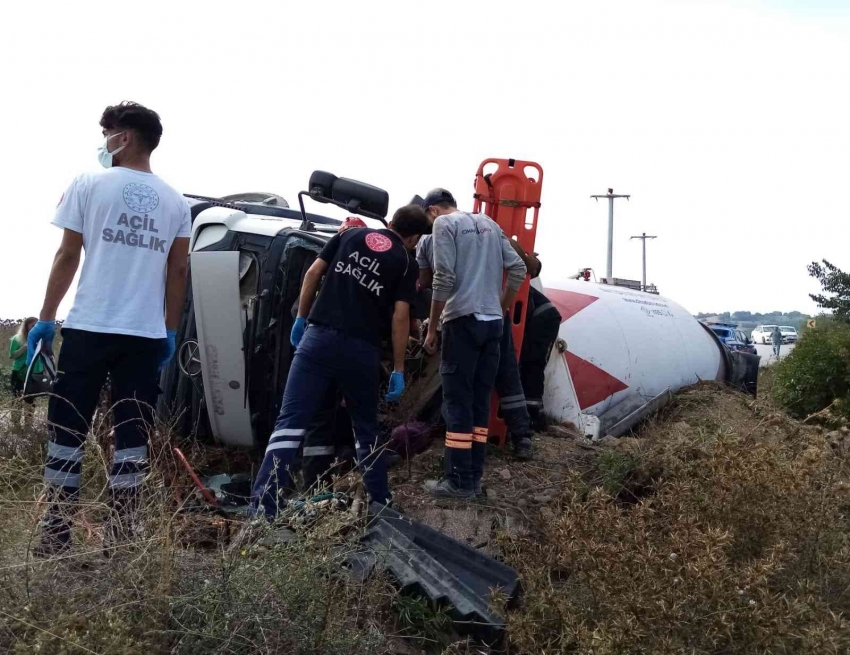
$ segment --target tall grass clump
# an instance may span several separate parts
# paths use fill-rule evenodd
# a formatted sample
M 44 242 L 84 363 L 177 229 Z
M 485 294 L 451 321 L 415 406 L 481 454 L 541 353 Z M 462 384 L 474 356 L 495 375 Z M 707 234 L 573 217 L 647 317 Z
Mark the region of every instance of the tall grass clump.
M 113 547 L 105 558 L 102 543 L 104 521 L 110 513 L 106 485 L 111 445 L 109 420 L 96 421 L 87 441 L 80 508 L 74 515 L 73 548 L 67 553 L 49 560 L 33 559 L 31 550 L 38 536 L 37 522 L 44 509 L 42 473 L 46 424 L 42 410 L 30 432 L 3 432 L 0 442 L 0 653 L 155 655 L 234 655 L 386 653 L 390 639 L 386 626 L 393 627 L 393 590 L 380 575 L 362 581 L 348 576 L 343 565 L 347 552 L 357 547 L 359 523 L 349 512 L 338 511 L 299 526 L 297 540 L 274 539 L 276 526 L 257 525 L 248 538 L 237 539 L 244 522 L 201 506 L 191 481 L 173 456 L 174 436 L 166 423 L 150 426 L 150 472 L 146 475 L 135 541 Z M 180 446 L 199 469 L 208 458 L 227 459 L 228 454 L 185 442 Z
M 850 418 L 850 324 L 821 318 L 816 329 L 807 329 L 793 351 L 775 367 L 772 391 L 774 399 L 794 416 L 803 418 L 823 410 L 835 401 L 840 413 Z
M 565 485 L 552 520 L 540 521 L 530 536 L 501 535 L 500 542 L 509 563 L 521 571 L 524 589 L 521 608 L 510 616 L 509 635 L 513 653 L 617 655 L 623 653 L 651 653 L 655 655 L 846 653 L 850 647 L 850 536 L 848 509 L 850 471 L 843 455 L 813 427 L 803 433 L 793 421 L 755 407 L 748 397 L 704 388 L 685 393 L 668 412 L 668 420 L 644 428 L 642 452 L 633 455 L 631 466 L 664 471 L 655 478 L 653 491 L 631 504 L 622 504 L 608 479 L 612 470 L 624 479 L 626 458 L 604 458 L 599 484 L 588 489 L 577 483 Z

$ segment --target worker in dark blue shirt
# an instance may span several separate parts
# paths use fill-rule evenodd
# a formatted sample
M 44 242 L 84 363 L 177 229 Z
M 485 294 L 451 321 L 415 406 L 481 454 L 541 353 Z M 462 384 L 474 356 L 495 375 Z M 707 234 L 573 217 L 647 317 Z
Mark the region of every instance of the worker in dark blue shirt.
M 335 383 L 342 393 L 353 425 L 358 463 L 363 473 L 365 486 L 373 501 L 387 503 L 390 499 L 384 458 L 375 446 L 377 430 L 377 408 L 382 340 L 392 336 L 394 370 L 391 376 L 387 400 L 397 400 L 404 388 L 404 362 L 409 330 L 409 306 L 414 297 L 418 272 L 407 253 L 417 245 L 420 235 L 430 233 L 432 227 L 423 209 L 410 205 L 397 210 L 388 229 L 353 229 L 333 237 L 326 245 L 306 274 L 302 286 L 297 317 L 291 333 L 291 344 L 297 348 L 289 373 L 280 412 L 253 489 L 253 508 L 273 518 L 281 505 L 280 493 L 290 486 L 290 467 L 312 419 L 324 400 L 330 384 Z

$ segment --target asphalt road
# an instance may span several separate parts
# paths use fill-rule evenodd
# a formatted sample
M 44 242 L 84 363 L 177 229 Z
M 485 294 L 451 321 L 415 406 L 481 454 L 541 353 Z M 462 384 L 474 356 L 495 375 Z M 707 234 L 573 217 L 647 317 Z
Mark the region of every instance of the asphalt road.
M 773 352 L 773 345 L 756 344 L 757 351 L 761 358 L 760 363 L 760 367 L 772 365 L 778 361 Z M 781 359 L 788 355 L 794 348 L 796 344 L 789 344 L 785 345 L 782 345 L 780 352 L 779 359 Z

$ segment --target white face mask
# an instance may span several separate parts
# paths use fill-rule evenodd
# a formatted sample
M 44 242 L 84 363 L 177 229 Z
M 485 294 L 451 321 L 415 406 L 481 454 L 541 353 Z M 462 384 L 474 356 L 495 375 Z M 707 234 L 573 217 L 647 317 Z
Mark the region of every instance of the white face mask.
M 113 156 L 123 150 L 126 146 L 121 146 L 111 152 L 108 149 L 108 140 L 116 136 L 120 136 L 123 132 L 112 135 L 108 136 L 104 139 L 104 143 L 98 149 L 98 159 L 101 165 L 105 168 L 110 168 L 113 164 Z

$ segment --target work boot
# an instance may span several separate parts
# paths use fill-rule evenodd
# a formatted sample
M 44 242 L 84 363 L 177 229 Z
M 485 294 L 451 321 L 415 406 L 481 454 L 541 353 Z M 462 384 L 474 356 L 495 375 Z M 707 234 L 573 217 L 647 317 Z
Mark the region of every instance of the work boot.
M 476 476 L 473 467 L 472 455 L 473 451 L 472 448 L 466 449 L 447 447 L 444 450 L 445 471 L 443 479 L 451 483 L 454 488 L 459 489 L 463 489 L 467 493 L 472 494 L 474 487 L 474 480 Z M 483 462 L 482 460 L 479 475 L 483 472 Z
M 534 407 L 533 410 L 529 408 L 530 427 L 533 432 L 540 433 L 545 432 L 547 425 L 546 416 L 541 412 L 539 407 Z
M 55 557 L 64 553 L 70 548 L 71 540 L 71 518 L 77 508 L 76 501 L 78 497 L 78 490 L 52 486 L 48 486 L 46 493 L 48 508 L 39 522 L 40 532 L 39 544 L 33 549 L 33 556 L 39 558 L 48 558 Z
M 533 448 L 531 439 L 528 437 L 523 437 L 513 442 L 513 454 L 515 458 L 526 461 L 533 459 Z
M 70 549 L 71 537 L 71 524 L 67 518 L 50 514 L 46 514 L 39 523 L 41 530 L 39 544 L 32 550 L 33 558 L 48 559 L 62 555 Z
M 477 497 L 482 496 L 484 492 L 483 493 L 482 483 L 480 479 L 479 479 L 475 481 L 474 486 L 474 495 Z
M 430 480 L 426 481 L 424 487 L 429 493 L 437 497 L 448 498 L 459 500 L 472 500 L 476 497 L 474 491 L 468 490 L 464 490 L 458 487 L 448 479 L 445 478 L 441 480 Z
M 110 494 L 110 512 L 104 523 L 103 540 L 103 554 L 106 558 L 110 558 L 119 550 L 123 550 L 123 546 L 130 544 L 138 538 L 143 529 L 139 514 L 138 489 L 111 489 Z

